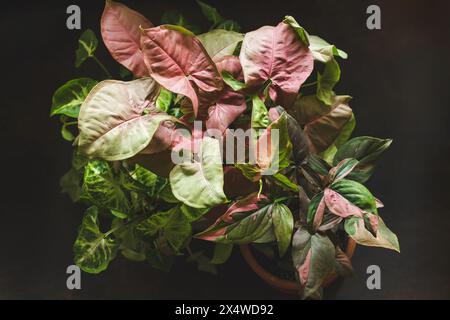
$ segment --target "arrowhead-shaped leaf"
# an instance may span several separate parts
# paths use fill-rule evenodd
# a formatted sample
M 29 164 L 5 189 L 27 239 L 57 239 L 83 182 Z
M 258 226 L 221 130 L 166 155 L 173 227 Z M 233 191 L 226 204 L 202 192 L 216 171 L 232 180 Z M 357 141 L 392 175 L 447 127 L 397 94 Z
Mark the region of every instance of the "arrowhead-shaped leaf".
M 98 209 L 95 207 L 90 207 L 85 214 L 78 232 L 78 236 L 73 247 L 75 263 L 85 272 L 97 274 L 106 269 L 109 263 L 115 256 L 118 246 L 115 240 L 108 235 L 101 232 L 99 227 L 98 218 Z
M 297 270 L 299 277 L 300 283 L 303 289 L 301 293 L 303 298 L 321 299 L 321 286 L 324 281 L 335 269 L 335 246 L 327 236 L 318 233 L 311 235 L 307 230 L 300 228 L 294 235 L 292 245 L 292 255 L 294 266 Z
M 93 160 L 86 165 L 83 180 L 81 198 L 90 202 L 101 208 L 105 208 L 109 210 L 113 210 L 117 214 L 126 216 L 130 210 L 130 204 L 126 194 L 120 185 L 119 179 L 115 176 L 111 167 L 107 162 L 98 160 Z
M 52 98 L 52 105 L 51 109 L 50 116 L 53 116 L 59 114 L 65 115 L 74 118 L 78 118 L 80 108 L 85 99 L 91 90 L 98 82 L 89 78 L 77 78 L 69 81 L 59 88 L 57 90 L 54 94 Z
M 154 25 L 139 13 L 118 2 L 107 0 L 101 20 L 101 31 L 104 43 L 115 60 L 131 71 L 138 77 L 148 76 L 148 71 L 145 65 L 142 52 L 140 48 L 140 40 L 141 34 L 140 27 L 145 28 L 150 28 Z
M 314 59 L 321 62 L 326 63 L 333 59 L 333 56 L 338 56 L 344 59 L 348 59 L 348 54 L 343 51 L 338 49 L 333 45 L 329 44 L 328 42 L 321 38 L 313 35 L 308 36 L 310 44 L 309 48 L 312 52 Z
M 349 236 L 353 239 L 359 244 L 367 246 L 382 247 L 400 252 L 399 244 L 397 236 L 389 229 L 387 228 L 382 219 L 378 216 L 378 226 L 376 234 L 376 238 L 370 231 L 366 229 L 364 219 L 357 217 L 353 217 L 346 220 L 344 225 L 345 229 Z
M 381 139 L 363 136 L 363 137 L 354 138 L 348 141 L 339 148 L 334 158 L 334 163 L 336 164 L 346 158 L 353 158 L 359 160 L 358 164 L 349 175 L 348 178 L 362 183 L 367 181 L 370 177 L 375 167 L 378 160 L 385 150 L 389 147 L 392 142 L 392 139 Z
M 98 41 L 93 31 L 89 29 L 88 29 L 83 32 L 79 39 L 79 46 L 77 50 L 76 51 L 76 56 L 75 65 L 77 68 L 81 66 L 81 64 L 89 58 L 94 56 L 94 53 L 97 48 L 98 44 Z
M 341 134 L 353 117 L 352 109 L 348 106 L 349 96 L 336 96 L 331 106 L 326 105 L 318 100 L 315 96 L 303 96 L 298 99 L 294 105 L 291 113 L 303 128 L 306 135 L 309 139 L 309 145 L 311 153 L 320 153 L 324 151 L 337 141 Z
M 231 88 L 225 85 L 215 104 L 208 108 L 208 117 L 206 121 L 206 125 L 207 129 L 216 129 L 223 133 L 234 120 L 246 110 L 246 103 L 244 94 L 235 91 Z M 218 69 L 224 71 L 228 72 L 235 77 L 239 77 L 242 72 L 238 57 L 232 56 L 227 56 L 220 59 L 217 63 Z
M 309 76 L 313 69 L 313 58 L 311 52 L 302 42 L 295 31 L 287 24 L 282 22 L 275 27 L 269 26 L 265 26 L 255 31 L 246 34 L 241 47 L 240 58 L 245 78 L 245 82 L 248 87 L 253 87 L 260 88 L 267 80 L 271 80 L 272 84 L 269 89 L 269 93 L 272 100 L 284 107 L 289 107 L 293 102 L 298 93 L 300 87 Z
M 186 162 L 176 165 L 170 173 L 170 181 L 173 193 L 177 199 L 194 208 L 203 208 L 212 207 L 225 202 L 227 200 L 223 190 L 223 176 L 222 161 L 219 144 L 219 141 L 208 137 L 204 137 L 201 142 L 200 148 L 199 159 L 191 162 Z
M 239 43 L 244 39 L 244 35 L 237 32 L 220 29 L 216 29 L 200 35 L 199 34 L 198 39 L 200 40 L 210 57 L 215 61 L 225 56 L 231 56 L 234 52 Z
M 148 68 L 150 75 L 161 85 L 172 92 L 186 96 L 191 100 L 193 109 L 195 115 L 199 114 L 199 107 L 205 108 L 209 107 L 211 103 L 215 101 L 223 87 L 223 83 L 220 75 L 214 63 L 211 59 L 201 43 L 191 32 L 181 27 L 166 25 L 158 27 L 142 30 L 141 45 L 144 55 L 144 60 Z
M 280 256 L 284 256 L 291 242 L 291 240 L 294 223 L 292 214 L 290 210 L 286 205 L 278 203 L 273 204 L 272 215 L 274 231 L 278 243 L 278 247 Z
M 96 157 L 112 161 L 130 158 L 145 148 L 150 142 L 161 121 L 170 120 L 169 116 L 165 114 L 149 114 L 151 103 L 148 99 L 153 99 L 159 89 L 157 84 L 150 78 L 144 78 L 134 81 L 126 82 L 111 80 L 103 81 L 96 86 L 91 91 L 81 107 L 78 123 L 80 133 L 78 143 L 80 151 L 91 157 Z

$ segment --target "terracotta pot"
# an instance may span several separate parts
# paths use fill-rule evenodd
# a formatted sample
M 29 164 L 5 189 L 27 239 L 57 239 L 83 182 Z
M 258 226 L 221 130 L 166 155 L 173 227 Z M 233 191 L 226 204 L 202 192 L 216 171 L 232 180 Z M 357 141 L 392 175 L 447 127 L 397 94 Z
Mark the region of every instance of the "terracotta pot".
M 285 294 L 294 295 L 298 295 L 300 288 L 297 282 L 280 278 L 272 274 L 262 267 L 258 262 L 252 253 L 251 248 L 247 245 L 240 245 L 240 250 L 242 255 L 247 263 L 254 272 L 265 282 L 277 290 Z M 353 239 L 349 238 L 348 240 L 347 247 L 345 252 L 347 256 L 351 259 L 354 253 L 356 247 L 356 243 Z M 336 280 L 338 276 L 337 274 L 332 274 L 323 282 L 323 287 L 326 287 Z

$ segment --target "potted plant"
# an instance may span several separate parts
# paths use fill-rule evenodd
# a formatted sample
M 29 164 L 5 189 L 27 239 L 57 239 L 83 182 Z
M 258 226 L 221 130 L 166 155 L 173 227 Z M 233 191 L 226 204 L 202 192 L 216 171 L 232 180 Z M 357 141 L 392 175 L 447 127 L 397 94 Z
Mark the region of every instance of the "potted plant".
M 384 205 L 362 184 L 369 179 L 380 156 L 391 145 L 391 140 L 363 136 L 350 139 L 355 123 L 349 96 L 338 95 L 332 90 L 341 77 L 337 58 L 347 59 L 347 54 L 317 36 L 309 35 L 292 16 L 287 16 L 277 26 L 266 26 L 244 34 L 238 23 L 224 18 L 211 6 L 198 1 L 201 10 L 213 26 L 204 34 L 180 13 L 171 11 L 164 14 L 161 25 L 155 26 L 142 15 L 118 2 L 106 1 L 101 23 L 102 40 L 112 56 L 121 65 L 117 81 L 95 55 L 98 41 L 91 29 L 81 35 L 76 53 L 76 67 L 91 58 L 105 73 L 106 80 L 101 81 L 85 78 L 71 80 L 59 88 L 53 96 L 51 116 L 60 116 L 63 138 L 74 143 L 72 167 L 61 179 L 62 189 L 75 201 L 88 204 L 73 248 L 75 262 L 84 272 L 99 273 L 105 270 L 118 252 L 132 261 L 147 261 L 157 269 L 168 270 L 177 256 L 185 256 L 203 271 L 215 272 L 215 265 L 224 263 L 237 244 L 251 268 L 265 281 L 280 291 L 299 294 L 303 298 L 321 298 L 322 287 L 338 276 L 352 273 L 351 259 L 356 243 L 399 251 L 398 239 L 386 226 L 377 211 Z M 195 250 L 197 243 L 214 243 L 210 253 Z

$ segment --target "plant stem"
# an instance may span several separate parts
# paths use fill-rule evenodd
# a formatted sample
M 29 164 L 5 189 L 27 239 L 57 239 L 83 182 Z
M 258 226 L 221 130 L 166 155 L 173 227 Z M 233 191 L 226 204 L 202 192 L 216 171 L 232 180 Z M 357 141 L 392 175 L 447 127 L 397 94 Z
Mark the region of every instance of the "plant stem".
M 310 83 L 304 84 L 302 85 L 301 88 L 305 88 L 313 86 L 318 84 L 318 81 L 315 81 Z
M 95 62 L 96 60 L 96 62 L 104 72 L 107 76 L 108 78 L 112 78 L 112 75 L 110 73 L 99 59 L 94 55 L 92 55 L 92 60 L 93 58 Z

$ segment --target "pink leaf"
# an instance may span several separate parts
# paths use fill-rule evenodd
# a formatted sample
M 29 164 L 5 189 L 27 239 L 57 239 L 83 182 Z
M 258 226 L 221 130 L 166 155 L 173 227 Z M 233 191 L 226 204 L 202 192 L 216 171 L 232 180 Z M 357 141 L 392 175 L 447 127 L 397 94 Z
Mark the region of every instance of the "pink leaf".
M 316 213 L 313 220 L 313 229 L 316 230 L 319 228 L 322 223 L 326 206 L 324 197 L 323 196 L 316 210 Z
M 154 25 L 144 17 L 144 16 L 120 3 L 107 0 L 101 20 L 101 32 L 104 43 L 116 61 L 117 61 L 128 69 L 132 71 L 135 76 L 140 77 L 147 76 L 148 72 L 144 62 L 142 51 L 140 49 L 140 36 L 141 38 L 140 26 L 143 28 L 150 28 Z
M 223 87 L 222 80 L 214 63 L 208 55 L 199 40 L 191 33 L 183 28 L 166 25 L 148 29 L 142 31 L 141 42 L 141 46 L 144 56 L 144 60 L 150 74 L 158 83 L 167 89 L 175 93 L 184 95 L 191 100 L 194 113 L 196 117 L 199 112 L 199 108 L 208 108 L 217 97 Z
M 309 49 L 304 46 L 295 32 L 290 26 L 282 22 L 275 27 L 265 26 L 255 31 L 246 34 L 242 46 L 240 57 L 246 84 L 250 87 L 259 87 L 263 85 L 266 80 L 273 80 L 269 93 L 272 100 L 286 108 L 290 106 L 294 101 L 301 86 L 311 73 L 313 69 L 313 56 Z
M 302 286 L 305 286 L 307 282 L 309 274 L 311 262 L 312 251 L 311 247 L 308 251 L 306 258 L 302 265 L 299 266 L 298 271 L 300 282 Z
M 206 129 L 217 129 L 223 134 L 230 124 L 240 115 L 246 110 L 246 103 L 244 94 L 235 91 L 225 85 L 216 103 L 208 108 L 208 117 L 206 121 Z M 234 56 L 226 56 L 217 61 L 216 64 L 219 72 L 226 71 L 232 74 L 236 79 L 243 78 L 241 65 L 238 57 Z
M 325 202 L 329 210 L 334 214 L 343 218 L 351 216 L 355 216 L 362 217 L 363 210 L 354 205 L 345 198 L 338 193 L 328 187 L 324 192 L 324 196 Z

